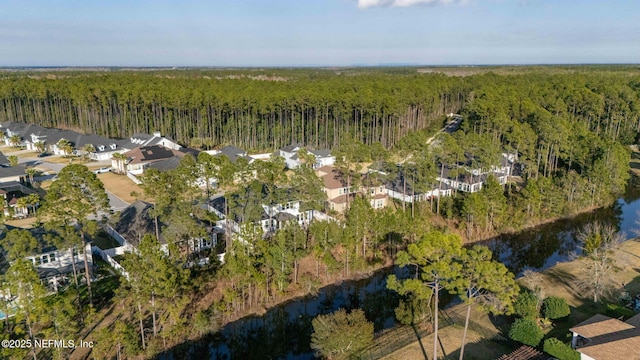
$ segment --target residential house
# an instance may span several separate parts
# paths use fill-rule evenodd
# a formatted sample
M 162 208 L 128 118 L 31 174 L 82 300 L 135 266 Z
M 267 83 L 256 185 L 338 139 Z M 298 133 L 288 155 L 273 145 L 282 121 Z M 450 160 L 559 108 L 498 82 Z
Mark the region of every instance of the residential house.
M 19 165 L 18 166 L 8 167 L 0 167 L 0 184 L 5 183 L 13 182 L 17 182 L 21 184 L 29 184 L 29 180 L 26 173 L 26 167 Z
M 92 145 L 95 150 L 89 154 L 90 158 L 97 161 L 110 159 L 114 153 L 127 151 L 139 147 L 159 145 L 172 150 L 180 150 L 183 148 L 176 142 L 167 136 L 162 136 L 160 132 L 155 132 L 152 134 L 138 133 L 125 140 L 115 140 L 92 134 L 82 134 L 75 131 L 47 128 L 41 126 L 16 122 L 5 122 L 0 125 L 0 131 L 4 133 L 4 143 L 10 145 L 10 138 L 15 135 L 21 137 L 21 143 L 18 145 L 24 146 L 28 149 L 33 151 L 37 150 L 36 144 L 40 142 L 44 143 L 45 147 L 45 151 L 60 155 L 68 155 L 63 149 L 59 149 L 57 145 L 62 138 L 70 142 L 73 148 L 73 154 L 78 155 L 85 155 L 85 145 Z
M 154 236 L 158 235 L 158 240 L 165 252 L 169 253 L 169 248 L 164 229 L 165 225 L 161 222 L 156 223 L 156 218 L 150 215 L 149 211 L 153 209 L 153 205 L 149 203 L 137 200 L 120 212 L 118 219 L 115 225 L 112 229 L 120 237 L 126 241 L 124 245 L 136 248 L 145 235 L 149 234 Z M 207 236 L 199 238 L 193 238 L 176 243 L 177 247 L 184 253 L 188 255 L 196 255 L 215 246 L 217 242 L 217 236 L 211 225 L 200 224 L 206 229 Z
M 348 184 L 348 180 L 339 170 L 330 166 L 327 166 L 316 169 L 317 175 L 323 180 L 323 191 L 327 197 L 327 207 L 331 210 L 341 213 L 346 211 L 350 202 L 353 201 L 356 192 L 351 184 Z
M 326 166 L 330 166 L 334 165 L 336 160 L 335 156 L 331 155 L 330 150 L 311 150 L 309 151 L 315 158 L 315 163 L 313 166 L 314 169 L 320 168 Z
M 439 197 L 452 196 L 452 188 L 445 183 L 432 184 L 431 186 L 425 187 L 422 189 L 415 189 L 412 179 L 406 179 L 404 171 L 398 171 L 395 177 L 386 181 L 384 186 L 386 194 L 390 197 L 408 203 L 427 201 Z
M 115 140 L 92 134 L 87 134 L 85 135 L 79 135 L 74 142 L 75 151 L 77 155 L 87 155 L 90 159 L 98 161 L 111 159 L 114 153 L 120 153 L 127 150 L 127 149 L 121 146 L 121 141 Z M 87 145 L 91 145 L 94 151 L 86 154 L 85 148 Z
M 226 146 L 219 150 L 219 152 L 215 155 L 220 156 L 226 156 L 232 163 L 236 163 L 239 158 L 245 159 L 249 164 L 256 160 L 249 156 L 245 150 L 232 146 Z
M 44 129 L 43 127 L 36 125 L 29 124 L 11 121 L 0 124 L 0 131 L 4 134 L 3 140 L 6 145 L 11 145 L 26 146 L 25 141 L 29 135 L 31 131 L 39 131 L 40 129 Z M 20 142 L 17 144 L 12 144 L 10 139 L 14 136 L 20 137 Z
M 0 185 L 0 197 L 4 206 L 4 213 L 5 217 L 27 217 L 29 213 L 29 207 L 35 210 L 35 208 L 40 205 L 38 203 L 25 206 L 19 203 L 18 199 L 33 194 L 38 195 L 41 199 L 44 195 L 44 191 L 40 189 L 35 189 L 28 187 L 17 181 L 1 182 Z
M 468 173 L 464 173 L 453 176 L 451 170 L 445 167 L 442 176 L 435 177 L 437 180 L 449 187 L 462 192 L 474 193 L 480 191 L 484 183 L 486 183 L 487 179 L 491 176 L 495 177 L 498 182 L 502 185 L 506 184 L 508 175 L 504 173 L 493 172 L 476 175 Z
M 487 180 L 489 176 L 492 176 L 502 185 L 506 184 L 513 170 L 515 162 L 515 155 L 503 153 L 500 158 L 498 165 L 491 166 L 490 168 L 482 168 L 472 167 L 470 160 L 463 164 L 459 164 L 455 166 L 443 166 L 438 163 L 438 168 L 441 169 L 441 174 L 436 179 L 445 184 L 458 191 L 472 193 L 480 191 L 483 185 Z
M 142 147 L 158 145 L 169 149 L 176 150 L 180 150 L 182 147 L 176 142 L 172 139 L 166 136 L 162 136 L 161 132 L 154 132 L 153 134 L 139 133 L 132 135 L 128 140 L 122 143 L 123 147 L 130 149 L 133 149 L 138 147 Z
M 294 144 L 282 148 L 278 150 L 277 155 L 282 156 L 285 160 L 285 164 L 288 169 L 294 169 L 298 167 L 302 164 L 301 160 L 299 157 L 299 152 L 302 148 L 299 146 Z M 330 166 L 334 165 L 335 161 L 335 156 L 332 156 L 329 150 L 308 150 L 309 154 L 313 155 L 315 159 L 315 162 L 312 166 L 315 170 L 324 166 Z
M 367 173 L 362 176 L 361 180 L 361 184 L 360 188 L 358 192 L 364 196 L 368 199 L 370 204 L 373 209 L 380 209 L 388 206 L 388 196 L 383 181 L 377 174 Z
M 239 211 L 235 211 L 229 208 L 230 203 L 234 203 L 241 199 L 237 196 L 233 199 L 229 199 L 225 196 L 221 195 L 213 198 L 207 203 L 207 209 L 215 214 L 220 220 L 217 224 L 219 227 L 226 228 L 233 232 L 239 232 L 241 223 L 252 222 L 258 227 L 267 235 L 292 223 L 296 223 L 304 228 L 309 225 L 315 216 L 317 212 L 310 210 L 302 210 L 300 201 L 292 199 L 269 205 L 262 203 L 259 197 L 247 196 L 246 199 L 254 199 L 251 204 L 244 204 L 244 208 Z
M 145 169 L 155 162 L 169 159 L 173 157 L 182 158 L 186 154 L 178 150 L 168 148 L 158 145 L 153 145 L 151 146 L 137 147 L 122 154 L 127 157 L 126 164 L 127 172 L 135 175 L 139 175 L 143 173 Z M 115 169 L 118 167 L 117 160 L 112 160 L 112 165 Z
M 73 271 L 74 262 L 78 273 L 84 273 L 84 257 L 82 249 L 59 249 L 45 240 L 46 231 L 41 228 L 35 228 L 33 229 L 26 229 L 36 238 L 40 245 L 41 250 L 26 257 L 25 258 L 33 263 L 43 284 L 53 291 L 57 291 L 59 287 L 69 282 L 67 278 Z M 93 268 L 93 261 L 91 248 L 91 244 L 85 244 L 85 250 L 90 270 Z M 0 240 L 5 238 L 7 232 L 13 229 L 20 229 L 5 224 L 0 230 Z M 9 265 L 6 261 L 6 256 L 2 256 L 3 261 L 0 261 L 0 266 L 5 272 Z
M 298 152 L 301 148 L 297 145 L 290 145 L 282 148 L 278 150 L 277 154 L 285 159 L 285 166 L 289 169 L 294 169 L 300 166 L 301 164 L 300 160 L 298 156 Z
M 580 360 L 599 360 L 622 359 L 640 359 L 640 314 L 636 315 L 625 322 L 603 315 L 595 315 L 570 329 L 573 335 L 572 340 L 572 347 L 578 351 L 581 355 Z

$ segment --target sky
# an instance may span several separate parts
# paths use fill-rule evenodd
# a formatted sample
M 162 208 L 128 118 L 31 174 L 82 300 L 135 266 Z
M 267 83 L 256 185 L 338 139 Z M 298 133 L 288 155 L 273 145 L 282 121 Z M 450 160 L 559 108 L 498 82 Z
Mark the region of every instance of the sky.
M 630 0 L 288 0 L 108 0 L 0 0 L 0 66 L 236 66 L 240 67 L 297 66 L 450 65 L 605 63 L 640 63 L 640 1 Z

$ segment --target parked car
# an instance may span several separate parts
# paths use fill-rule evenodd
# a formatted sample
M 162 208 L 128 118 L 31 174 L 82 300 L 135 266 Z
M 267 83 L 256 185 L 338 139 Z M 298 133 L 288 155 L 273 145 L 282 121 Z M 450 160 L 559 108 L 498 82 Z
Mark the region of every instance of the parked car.
M 50 156 L 52 154 L 45 152 L 41 153 L 40 153 L 36 156 L 39 158 Z
M 107 167 L 103 167 L 95 170 L 94 171 L 95 174 L 99 174 L 109 172 L 111 171 L 111 168 Z

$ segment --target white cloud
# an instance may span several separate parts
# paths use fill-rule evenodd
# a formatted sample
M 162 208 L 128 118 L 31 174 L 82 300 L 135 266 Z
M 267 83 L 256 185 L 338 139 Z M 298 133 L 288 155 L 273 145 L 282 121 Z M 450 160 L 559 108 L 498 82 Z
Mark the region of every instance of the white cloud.
M 370 8 L 375 7 L 408 7 L 416 5 L 442 5 L 454 3 L 464 3 L 469 0 L 358 0 L 358 7 L 362 9 Z

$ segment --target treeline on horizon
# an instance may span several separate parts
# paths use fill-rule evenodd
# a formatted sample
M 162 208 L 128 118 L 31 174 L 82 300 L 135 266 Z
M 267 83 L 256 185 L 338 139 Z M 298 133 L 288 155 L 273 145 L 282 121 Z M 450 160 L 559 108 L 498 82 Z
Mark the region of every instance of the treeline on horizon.
M 605 131 L 624 143 L 633 142 L 638 128 L 637 117 L 640 78 L 631 71 L 592 70 L 579 72 L 543 70 L 500 75 L 491 72 L 472 76 L 447 76 L 436 73 L 420 73 L 413 69 L 368 69 L 325 70 L 317 69 L 267 70 L 210 70 L 160 71 L 5 73 L 0 78 L 0 121 L 20 121 L 53 127 L 66 128 L 118 138 L 127 137 L 134 133 L 159 131 L 186 145 L 203 148 L 233 145 L 253 150 L 272 150 L 293 143 L 320 148 L 334 148 L 345 138 L 358 140 L 369 145 L 377 142 L 390 149 L 405 136 L 426 128 L 435 129 L 442 125 L 444 114 L 482 107 L 488 109 L 481 117 L 498 116 L 529 123 L 532 116 L 546 115 L 584 122 L 591 131 Z

